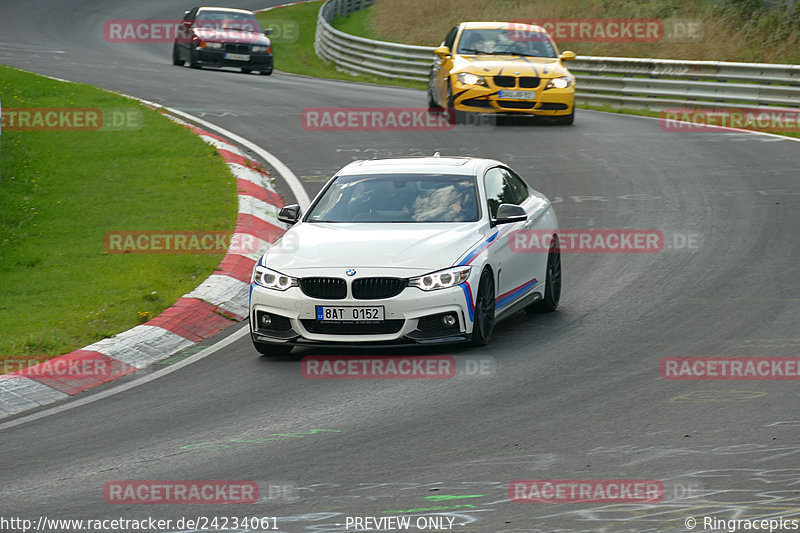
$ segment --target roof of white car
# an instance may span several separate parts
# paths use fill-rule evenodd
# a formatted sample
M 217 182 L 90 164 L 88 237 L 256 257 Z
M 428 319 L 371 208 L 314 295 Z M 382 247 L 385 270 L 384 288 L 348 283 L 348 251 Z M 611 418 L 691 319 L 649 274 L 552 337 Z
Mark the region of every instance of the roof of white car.
M 218 7 L 211 7 L 205 6 L 207 7 L 202 7 L 198 8 L 198 12 L 206 10 L 220 11 L 225 12 L 231 12 L 249 14 L 253 14 L 253 12 L 246 10 L 234 8 Z
M 434 156 L 432 157 L 413 157 L 386 159 L 362 160 L 353 162 L 344 167 L 338 174 L 348 174 L 389 173 L 393 174 L 398 173 L 421 174 L 440 173 L 476 175 L 478 169 L 491 164 L 500 164 L 496 161 L 482 158 L 460 157 L 444 157 Z

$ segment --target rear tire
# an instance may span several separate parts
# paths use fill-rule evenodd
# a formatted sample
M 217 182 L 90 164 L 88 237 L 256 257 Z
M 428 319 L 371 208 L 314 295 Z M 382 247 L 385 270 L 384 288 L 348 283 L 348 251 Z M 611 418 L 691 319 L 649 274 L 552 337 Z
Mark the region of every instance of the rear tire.
M 482 273 L 480 278 L 474 313 L 475 318 L 471 340 L 471 344 L 475 346 L 484 346 L 490 342 L 495 322 L 495 294 L 493 277 L 491 272 L 486 268 Z
M 289 345 L 270 344 L 253 342 L 255 349 L 263 356 L 269 357 L 270 356 L 283 356 L 287 355 L 292 351 L 293 347 Z
M 542 313 L 555 311 L 560 301 L 561 289 L 561 269 L 560 246 L 557 236 L 554 235 L 553 240 L 548 255 L 545 292 L 542 300 L 527 307 L 526 311 L 530 313 Z

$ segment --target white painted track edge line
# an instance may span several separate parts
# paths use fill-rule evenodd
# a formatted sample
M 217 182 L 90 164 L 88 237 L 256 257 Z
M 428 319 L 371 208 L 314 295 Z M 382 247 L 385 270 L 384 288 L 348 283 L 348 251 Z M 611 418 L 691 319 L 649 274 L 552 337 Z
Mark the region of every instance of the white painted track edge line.
M 737 133 L 746 133 L 778 138 L 779 139 L 800 142 L 800 138 L 766 132 L 715 125 L 702 125 L 702 127 L 712 129 L 725 130 L 722 132 Z M 660 117 L 654 117 L 643 115 L 639 115 L 627 113 L 619 113 L 611 111 L 607 111 L 591 109 L 579 108 L 582 111 L 615 115 L 619 115 L 637 118 L 655 120 L 664 120 Z M 676 121 L 682 124 L 698 126 L 690 122 Z M 690 133 L 718 133 L 710 131 L 708 132 L 697 131 L 693 131 Z
M 182 111 L 143 99 L 136 97 L 128 96 L 148 105 L 166 110 L 168 112 L 186 119 L 218 133 L 224 137 L 237 143 L 251 150 L 263 159 L 277 171 L 289 186 L 298 203 L 304 211 L 310 204 L 310 198 L 298 178 L 285 164 L 272 154 L 249 140 L 221 127 Z
M 0 431 L 30 422 L 100 400 L 140 386 L 167 375 L 200 360 L 233 343 L 249 333 L 249 323 L 246 323 L 230 335 L 196 354 L 165 368 L 104 391 L 93 394 L 56 406 L 0 424 Z

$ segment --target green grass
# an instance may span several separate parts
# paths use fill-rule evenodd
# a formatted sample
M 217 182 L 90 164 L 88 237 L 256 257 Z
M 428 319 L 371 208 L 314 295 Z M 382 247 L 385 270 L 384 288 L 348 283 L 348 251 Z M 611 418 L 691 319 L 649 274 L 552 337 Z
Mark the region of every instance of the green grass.
M 233 230 L 236 213 L 236 189 L 234 177 L 214 149 L 185 128 L 134 101 L 84 84 L 65 83 L 0 65 L 0 95 L 5 113 L 9 108 L 72 107 L 140 110 L 141 128 L 116 131 L 3 131 L 0 159 L 0 356 L 62 354 L 125 330 L 164 310 L 213 272 L 222 255 L 146 254 L 109 254 L 104 251 L 104 235 L 111 230 Z
M 373 6 L 366 9 L 354 12 L 346 16 L 339 16 L 334 19 L 332 26 L 342 32 L 367 38 L 380 40 L 380 37 L 371 25 Z
M 321 78 L 363 82 L 414 88 L 424 88 L 425 84 L 408 80 L 400 80 L 368 75 L 354 75 L 340 71 L 332 64 L 323 60 L 316 55 L 314 45 L 318 11 L 323 2 L 318 1 L 283 7 L 257 14 L 257 18 L 263 27 L 279 27 L 297 24 L 297 39 L 277 38 L 273 44 L 275 68 L 281 71 Z M 366 19 L 361 15 L 362 24 Z M 339 17 L 339 22 L 345 18 Z M 347 24 L 352 24 L 348 19 Z M 339 23 L 335 21 L 334 26 Z

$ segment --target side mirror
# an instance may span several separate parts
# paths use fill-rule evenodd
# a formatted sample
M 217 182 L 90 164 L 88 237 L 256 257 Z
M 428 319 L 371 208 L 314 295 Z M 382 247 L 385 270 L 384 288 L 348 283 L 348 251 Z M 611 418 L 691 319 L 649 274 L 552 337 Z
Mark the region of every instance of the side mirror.
M 283 207 L 280 211 L 278 215 L 278 221 L 286 223 L 292 225 L 296 223 L 300 218 L 301 211 L 299 204 L 294 204 Z
M 442 58 L 443 58 L 450 55 L 451 53 L 449 47 L 445 46 L 440 46 L 434 50 L 434 54 Z
M 493 223 L 496 225 L 519 222 L 526 221 L 527 219 L 527 214 L 522 207 L 514 204 L 508 204 L 504 203 L 499 206 Z
M 188 10 L 184 12 L 184 21 L 187 18 L 190 12 L 189 10 Z
M 265 36 L 269 36 L 273 34 L 273 28 L 265 28 L 263 32 Z
M 571 61 L 575 59 L 576 58 L 576 54 L 574 52 L 570 51 L 563 51 L 560 56 L 560 60 L 565 61 Z

